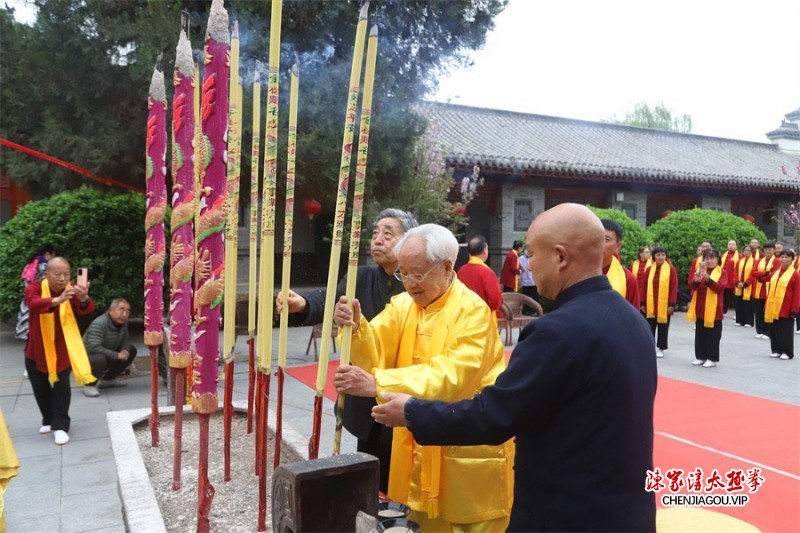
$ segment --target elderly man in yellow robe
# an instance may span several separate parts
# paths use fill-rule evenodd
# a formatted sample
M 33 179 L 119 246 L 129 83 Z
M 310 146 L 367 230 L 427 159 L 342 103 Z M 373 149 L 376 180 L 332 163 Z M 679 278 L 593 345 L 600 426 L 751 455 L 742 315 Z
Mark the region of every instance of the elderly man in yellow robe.
M 503 346 L 489 309 L 481 298 L 459 281 L 453 269 L 459 245 L 452 233 L 442 226 L 427 224 L 408 231 L 396 245 L 394 252 L 399 262 L 395 276 L 404 283 L 406 292 L 394 297 L 382 312 L 369 322 L 362 317 L 358 300 L 353 300 L 351 307 L 343 296 L 336 305 L 334 320 L 340 328 L 347 324 L 353 327 L 351 366 L 340 367 L 333 378 L 337 392 L 380 399 L 381 392 L 399 392 L 430 400 L 454 401 L 471 398 L 494 381 L 506 367 Z M 513 444 L 510 440 L 500 445 L 470 446 L 419 446 L 406 428 L 394 428 L 388 498 L 407 504 L 413 510 L 409 518 L 420 524 L 422 531 L 504 531 L 508 523 L 513 495 Z
M 4 496 L 10 480 L 18 474 L 19 466 L 19 461 L 17 456 L 4 419 L 2 408 L 0 408 L 0 533 L 5 533 L 6 529 L 6 524 L 4 500 Z

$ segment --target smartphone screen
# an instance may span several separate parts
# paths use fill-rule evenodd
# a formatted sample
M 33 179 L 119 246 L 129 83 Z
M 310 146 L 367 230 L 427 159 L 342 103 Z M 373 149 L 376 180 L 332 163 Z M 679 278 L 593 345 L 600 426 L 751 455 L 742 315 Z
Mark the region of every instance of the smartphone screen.
M 88 286 L 88 269 L 84 267 L 79 267 L 77 270 L 77 285 L 80 285 L 86 287 Z

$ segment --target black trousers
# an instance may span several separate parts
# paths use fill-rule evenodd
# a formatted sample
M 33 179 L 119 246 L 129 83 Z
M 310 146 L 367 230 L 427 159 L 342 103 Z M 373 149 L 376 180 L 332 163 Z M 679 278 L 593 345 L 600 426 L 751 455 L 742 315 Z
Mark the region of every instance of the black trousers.
M 724 289 L 723 308 L 723 312 L 726 313 L 729 309 L 734 308 L 735 302 L 734 290 L 735 289 L 731 288 Z
M 131 345 L 126 348 L 129 352 L 129 357 L 125 360 L 115 360 L 109 363 L 103 354 L 93 355 L 89 355 L 92 373 L 97 379 L 111 380 L 117 377 L 128 367 L 132 364 L 137 354 L 137 350 L 135 346 Z
M 532 298 L 536 302 L 541 304 L 536 286 L 521 286 L 521 293 Z M 523 307 L 523 314 L 530 316 L 534 316 L 535 312 L 531 309 L 527 307 Z
M 794 355 L 793 351 L 794 345 L 794 319 L 790 318 L 779 318 L 770 324 L 771 328 L 770 341 L 772 353 L 785 354 L 793 359 Z
M 37 370 L 35 362 L 25 357 L 25 365 L 36 402 L 42 416 L 42 425 L 50 425 L 53 431 L 58 430 L 69 431 L 70 423 L 70 418 L 68 414 L 71 398 L 70 378 L 71 367 L 57 374 L 59 381 L 53 384 L 49 382 L 48 374 Z
M 648 318 L 647 321 L 650 326 L 651 330 L 656 338 L 656 347 L 662 350 L 668 350 L 668 339 L 669 327 L 671 320 L 671 316 L 667 315 L 667 323 L 658 323 L 658 318 Z
M 765 307 L 765 300 L 755 299 L 751 301 L 754 301 L 756 333 L 762 334 L 769 335 L 769 329 L 766 324 L 764 319 Z
M 502 285 L 502 292 L 516 292 L 514 288 L 506 285 Z
M 722 329 L 722 320 L 714 320 L 714 328 L 705 328 L 703 319 L 699 318 L 696 322 L 695 339 L 695 358 L 701 360 L 710 360 L 714 362 L 719 362 L 720 352 L 719 348 L 721 339 Z
M 736 311 L 735 321 L 737 324 L 754 326 L 754 300 L 752 299 L 745 301 L 742 296 L 735 296 L 735 313 Z
M 371 430 L 368 439 L 365 440 L 360 438 L 357 441 L 357 451 L 369 454 L 378 458 L 380 471 L 379 484 L 380 491 L 387 495 L 388 491 L 388 483 L 391 455 L 391 441 L 384 443 L 381 442 L 381 434 L 382 426 L 376 423 Z

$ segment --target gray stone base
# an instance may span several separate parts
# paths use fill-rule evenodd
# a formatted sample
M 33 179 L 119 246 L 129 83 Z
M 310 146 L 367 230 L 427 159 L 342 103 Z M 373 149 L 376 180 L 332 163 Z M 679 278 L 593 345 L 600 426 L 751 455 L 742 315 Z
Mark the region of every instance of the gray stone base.
M 133 426 L 148 419 L 150 415 L 150 409 L 133 409 L 135 410 L 112 411 L 106 414 L 117 472 L 119 493 L 123 508 L 123 515 L 127 531 L 131 533 L 166 533 L 163 518 L 135 436 Z M 306 457 L 307 441 L 284 420 L 282 428 L 282 444 L 301 457 Z M 174 416 L 175 407 L 159 407 L 159 417 Z M 269 430 L 275 431 L 276 413 L 270 408 L 268 415 Z M 234 401 L 234 408 L 239 412 L 246 412 L 246 404 Z M 190 406 L 183 406 L 185 417 L 195 416 Z

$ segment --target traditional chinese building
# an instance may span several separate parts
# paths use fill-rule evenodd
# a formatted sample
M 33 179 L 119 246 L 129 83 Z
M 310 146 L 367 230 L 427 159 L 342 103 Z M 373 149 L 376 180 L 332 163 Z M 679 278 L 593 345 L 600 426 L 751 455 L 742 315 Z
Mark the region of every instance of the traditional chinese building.
M 800 109 L 787 114 L 781 127 L 767 134 L 772 143 L 760 143 L 612 124 L 439 103 L 426 105 L 425 111 L 443 146 L 447 163 L 454 168 L 457 184 L 478 165 L 484 182 L 467 212 L 470 218 L 467 236 L 479 233 L 487 237 L 493 249 L 493 258 L 503 257 L 501 251 L 510 249 L 512 241 L 523 237 L 531 220 L 544 210 L 563 202 L 574 202 L 621 209 L 644 226 L 652 223 L 666 212 L 697 207 L 716 209 L 742 216 L 748 213 L 767 235 L 793 241 L 792 228 L 784 228 L 782 212 L 797 200 L 800 189 Z

